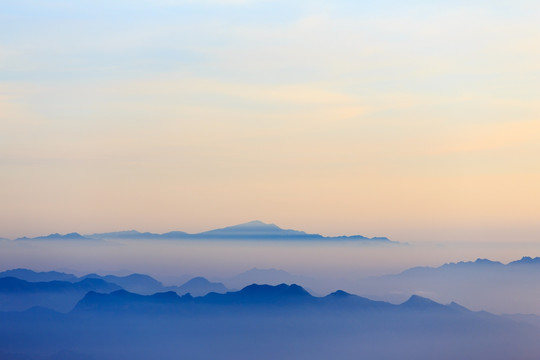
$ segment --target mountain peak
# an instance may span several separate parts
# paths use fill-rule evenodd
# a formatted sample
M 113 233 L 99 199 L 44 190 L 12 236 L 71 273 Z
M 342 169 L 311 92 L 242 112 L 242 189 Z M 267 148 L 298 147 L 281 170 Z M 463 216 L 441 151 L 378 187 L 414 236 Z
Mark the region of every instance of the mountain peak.
M 200 233 L 193 235 L 201 238 L 244 239 L 248 238 L 255 239 L 274 239 L 279 238 L 284 239 L 311 236 L 302 231 L 290 230 L 281 229 L 281 228 L 274 224 L 267 224 L 258 220 L 245 223 L 226 227 Z
M 420 309 L 426 309 L 444 307 L 444 305 L 438 303 L 430 299 L 417 295 L 412 295 L 407 301 L 401 304 L 403 306 Z
M 355 296 L 342 290 L 338 290 L 336 291 L 331 293 L 326 296 L 326 297 L 341 298 L 346 298 Z
M 254 220 L 248 222 L 230 226 L 223 228 L 224 229 L 244 229 L 242 228 L 251 229 L 267 229 L 282 230 L 281 228 L 274 224 L 265 223 L 259 220 Z M 223 229 L 219 229 L 217 230 L 221 230 Z
M 253 284 L 247 286 L 240 290 L 239 294 L 247 295 L 252 297 L 259 298 L 266 298 L 301 297 L 312 297 L 305 289 L 298 285 L 294 284 L 289 285 L 285 284 L 281 284 L 273 286 L 271 285 L 263 285 Z
M 237 225 L 238 226 L 277 226 L 273 224 L 268 224 L 263 222 L 259 220 L 255 220 L 251 221 Z
M 448 305 L 452 309 L 464 312 L 470 312 L 470 310 L 463 306 L 453 301 Z
M 229 290 L 222 283 L 216 282 L 211 282 L 207 279 L 203 277 L 195 277 L 188 281 L 182 285 L 176 288 L 176 291 L 183 294 L 188 293 L 194 296 L 203 296 L 211 292 L 220 293 L 225 293 Z
M 58 233 L 54 233 L 47 236 L 38 237 L 35 239 L 71 239 L 75 240 L 80 239 L 90 239 L 76 232 L 72 232 L 64 235 Z
M 207 279 L 203 277 L 199 276 L 200 277 L 195 277 L 189 280 L 181 286 L 184 287 L 203 286 L 208 286 L 214 284 Z
M 477 258 L 475 261 L 476 264 L 484 264 L 488 265 L 497 264 L 498 262 L 483 258 Z
M 295 284 L 289 285 L 285 284 L 275 285 L 263 285 L 254 284 L 244 287 L 242 290 L 234 292 L 228 292 L 224 294 L 210 293 L 198 300 L 204 303 L 225 304 L 248 304 L 252 305 L 261 304 L 283 305 L 288 304 L 312 303 L 315 299 L 312 295 L 300 286 Z

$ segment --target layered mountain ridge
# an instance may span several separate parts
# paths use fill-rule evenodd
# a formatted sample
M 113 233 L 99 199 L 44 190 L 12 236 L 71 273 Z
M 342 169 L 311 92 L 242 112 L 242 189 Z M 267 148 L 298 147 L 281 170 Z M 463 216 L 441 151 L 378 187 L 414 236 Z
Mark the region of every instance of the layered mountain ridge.
M 180 356 L 191 359 L 232 358 L 240 360 L 259 359 L 288 359 L 309 358 L 315 360 L 334 358 L 354 360 L 360 357 L 379 360 L 402 359 L 428 360 L 435 359 L 451 360 L 458 359 L 537 359 L 540 352 L 540 330 L 537 319 L 523 316 L 498 316 L 483 311 L 475 312 L 454 302 L 447 305 L 416 294 L 399 304 L 380 301 L 338 290 L 324 296 L 315 296 L 298 284 L 251 284 L 239 290 L 195 296 L 164 290 L 146 295 L 128 291 L 104 280 L 123 282 L 125 286 L 136 286 L 132 281 L 151 286 L 157 280 L 142 274 L 134 274 L 126 277 L 90 275 L 74 279 L 68 274 L 57 272 L 34 273 L 23 268 L 2 273 L 37 279 L 59 277 L 73 281 L 30 282 L 12 277 L 0 277 L 0 300 L 5 294 L 17 302 L 48 298 L 55 302 L 73 293 L 69 289 L 84 289 L 76 294 L 81 297 L 64 313 L 54 311 L 45 304 L 22 311 L 6 311 L 6 306 L 0 305 L 0 358 L 33 360 L 56 359 L 85 360 L 89 359 L 112 360 L 123 358 L 142 360 L 157 357 L 166 360 L 174 360 Z M 192 278 L 191 285 L 208 285 L 205 278 Z

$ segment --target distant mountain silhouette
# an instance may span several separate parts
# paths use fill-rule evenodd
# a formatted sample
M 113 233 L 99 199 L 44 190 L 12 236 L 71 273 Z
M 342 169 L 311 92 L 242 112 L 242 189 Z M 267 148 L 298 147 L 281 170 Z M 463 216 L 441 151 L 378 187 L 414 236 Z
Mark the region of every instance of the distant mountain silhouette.
M 134 230 L 130 230 L 128 231 L 111 232 L 103 233 L 97 233 L 89 235 L 85 235 L 91 238 L 108 239 L 150 239 L 159 238 L 168 239 L 183 238 L 190 235 L 186 233 L 181 231 L 174 231 L 162 234 L 153 233 L 147 232 L 141 232 Z
M 297 303 L 308 304 L 316 300 L 312 295 L 300 286 L 294 284 L 290 285 L 282 284 L 274 286 L 265 284 L 261 285 L 256 284 L 252 284 L 239 291 L 222 294 L 211 293 L 197 300 L 202 303 L 223 304 L 274 304 L 286 304 Z
M 102 276 L 95 274 L 90 274 L 82 277 L 80 279 L 91 278 L 97 278 L 102 279 L 108 282 L 116 284 L 128 291 L 144 295 L 150 295 L 159 292 L 173 291 L 181 295 L 189 293 L 194 296 L 201 296 L 211 292 L 223 293 L 229 290 L 221 283 L 217 282 L 211 282 L 202 277 L 197 277 L 190 280 L 180 286 L 165 286 L 157 280 L 147 275 L 141 274 L 133 274 L 126 276 L 122 276 L 108 275 Z
M 211 239 L 215 238 L 220 239 L 242 239 L 246 238 L 251 239 L 277 239 L 281 238 L 294 239 L 323 239 L 324 237 L 318 234 L 308 234 L 302 231 L 292 230 L 284 230 L 274 224 L 267 224 L 260 221 L 252 221 L 247 223 L 236 225 L 195 234 L 193 235 L 199 238 L 204 238 Z
M 286 271 L 278 269 L 263 269 L 253 268 L 249 270 L 228 278 L 218 279 L 222 282 L 230 289 L 240 289 L 251 284 L 260 284 L 277 285 L 282 283 L 289 284 L 297 283 L 298 284 L 302 284 L 309 287 L 318 282 L 314 279 L 309 277 L 292 274 Z
M 2 277 L 0 280 L 0 292 L 3 293 L 28 292 L 54 292 L 60 290 L 65 291 L 69 290 L 86 291 L 97 290 L 110 291 L 119 289 L 118 285 L 108 283 L 101 279 L 85 279 L 75 283 L 64 281 L 34 282 L 30 282 L 12 277 Z
M 97 239 L 176 239 L 241 240 L 318 240 L 351 241 L 361 241 L 367 244 L 390 243 L 398 243 L 385 237 L 375 237 L 369 238 L 361 235 L 343 236 L 325 236 L 318 234 L 310 234 L 303 231 L 283 229 L 274 224 L 268 224 L 257 220 L 241 224 L 213 230 L 192 234 L 181 231 L 173 231 L 161 234 L 146 232 L 140 232 L 135 230 L 100 233 L 96 233 L 83 236 L 77 233 L 65 234 L 67 235 L 54 234 L 32 238 L 23 237 L 16 240 L 48 240 L 71 239 L 76 240 Z
M 99 279 L 112 284 L 118 285 L 118 287 L 126 290 L 132 292 L 145 295 L 153 294 L 157 292 L 174 291 L 181 295 L 190 293 L 194 296 L 200 296 L 205 295 L 211 292 L 224 293 L 229 290 L 223 283 L 217 282 L 212 282 L 202 277 L 195 277 L 179 286 L 165 286 L 159 281 L 147 275 L 141 274 L 133 274 L 125 276 L 89 274 L 81 277 L 57 271 L 37 272 L 27 269 L 13 269 L 0 272 L 0 278 L 12 277 L 30 282 L 38 282 L 65 281 L 75 283 L 87 279 Z
M 537 300 L 540 296 L 540 287 L 538 281 L 540 277 L 540 258 L 523 257 L 519 260 L 513 261 L 506 264 L 488 259 L 478 259 L 472 261 L 448 263 L 438 267 L 415 267 L 404 271 L 398 274 L 366 278 L 357 280 L 356 284 L 347 287 L 347 289 L 365 296 L 395 302 L 403 301 L 414 293 L 443 302 L 455 300 L 469 308 L 476 309 L 485 309 L 492 312 L 501 313 L 513 312 L 517 309 L 522 312 L 540 314 L 540 304 Z
M 14 277 L 23 280 L 31 282 L 63 281 L 73 282 L 80 279 L 74 275 L 61 272 L 54 271 L 42 272 L 37 272 L 27 269 L 23 269 L 14 269 L 0 272 L 0 278 L 5 277 Z
M 454 263 L 447 263 L 437 267 L 415 267 L 404 271 L 400 274 L 411 274 L 416 273 L 416 274 L 436 271 L 459 270 L 470 270 L 474 269 L 481 270 L 499 270 L 508 269 L 512 267 L 523 265 L 528 266 L 540 265 L 540 257 L 530 258 L 532 257 L 522 257 L 521 259 L 504 264 L 498 261 L 494 261 L 487 259 L 478 258 L 474 261 L 468 261 L 466 262 L 462 261 Z
M 298 285 L 288 285 L 282 284 L 277 286 L 263 285 L 250 285 L 239 291 L 235 292 L 229 292 L 224 294 L 210 293 L 201 297 L 194 298 L 189 294 L 180 296 L 174 292 L 157 293 L 152 295 L 140 295 L 121 290 L 108 294 L 103 294 L 96 292 L 89 292 L 77 305 L 73 310 L 77 312 L 84 311 L 113 311 L 117 313 L 128 311 L 146 312 L 165 311 L 163 310 L 171 311 L 171 306 L 176 305 L 177 307 L 184 304 L 212 305 L 216 306 L 229 305 L 266 304 L 280 302 L 284 304 L 288 304 L 293 300 L 310 301 L 314 299 L 311 295 Z
M 158 237 L 162 239 L 179 239 L 183 238 L 190 237 L 190 234 L 187 233 L 182 231 L 172 231 L 161 234 L 158 234 Z
M 170 311 L 171 306 L 182 304 L 182 303 L 192 301 L 193 297 L 189 295 L 180 296 L 173 291 L 153 294 L 154 295 L 142 295 L 129 292 L 125 290 L 120 290 L 107 294 L 92 291 L 87 293 L 84 297 L 75 307 L 73 311 L 78 312 L 84 311 L 103 312 L 143 312 L 147 313 L 152 312 L 162 312 L 166 310 Z
M 429 309 L 430 310 L 436 309 L 439 310 L 445 309 L 449 310 L 453 310 L 456 308 L 453 306 L 446 306 L 438 303 L 430 299 L 416 295 L 412 295 L 407 301 L 401 304 L 401 307 L 405 307 L 405 308 L 424 311 Z
M 164 291 L 164 287 L 162 283 L 151 277 L 147 275 L 139 274 L 133 274 L 126 276 L 122 276 L 108 275 L 102 276 L 95 274 L 89 274 L 80 278 L 85 279 L 91 278 L 96 279 L 101 279 L 107 282 L 117 284 L 122 288 L 128 291 L 137 293 L 142 294 L 152 294 L 160 291 Z
M 40 236 L 32 238 L 24 237 L 17 238 L 16 240 L 92 240 L 92 238 L 85 236 L 78 234 L 80 233 L 72 232 L 74 233 L 70 233 L 63 235 L 58 233 L 54 233 L 46 236 Z
M 148 235 L 152 236 L 157 235 L 148 232 L 144 233 L 134 230 L 128 230 L 126 231 L 109 232 L 103 233 L 97 233 L 89 235 L 87 235 L 88 237 L 97 238 L 106 238 L 110 239 L 121 238 L 128 238 L 133 239 L 140 238 L 144 238 L 148 237 L 145 235 Z
M 193 296 L 203 296 L 211 292 L 218 293 L 224 293 L 228 291 L 224 284 L 220 282 L 211 282 L 203 277 L 196 277 L 177 287 L 168 287 L 168 289 L 172 290 L 181 295 L 189 293 Z
M 374 310 L 387 310 L 394 309 L 395 305 L 382 301 L 377 301 L 356 295 L 348 293 L 342 290 L 339 290 L 327 295 L 323 299 L 324 303 L 325 303 L 334 309 L 334 311 L 350 311 L 351 309 Z
M 6 311 L 19 311 L 28 309 L 37 306 L 44 307 L 59 311 L 69 311 L 84 295 L 90 291 L 97 291 L 106 293 L 120 289 L 118 285 L 109 283 L 101 279 L 85 279 L 77 282 L 59 281 L 37 282 L 30 282 L 12 277 L 2 277 L 0 280 L 0 308 Z
M 530 258 L 532 257 L 522 257 L 522 259 L 516 261 L 510 262 L 507 266 L 526 265 L 540 265 L 540 257 Z

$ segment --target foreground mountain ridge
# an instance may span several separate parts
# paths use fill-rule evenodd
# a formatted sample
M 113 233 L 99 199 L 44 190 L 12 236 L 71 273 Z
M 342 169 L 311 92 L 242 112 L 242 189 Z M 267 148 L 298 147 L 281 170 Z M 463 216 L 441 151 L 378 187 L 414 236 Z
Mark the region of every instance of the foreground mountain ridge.
M 324 296 L 314 296 L 297 284 L 262 285 L 251 284 L 238 291 L 230 291 L 223 294 L 210 293 L 203 296 L 179 295 L 171 290 L 143 296 L 120 288 L 112 291 L 87 291 L 70 311 L 61 313 L 40 306 L 23 311 L 0 311 L 0 359 L 50 360 L 55 359 L 84 360 L 93 359 L 108 360 L 125 359 L 144 360 L 157 357 L 164 360 L 189 359 L 232 359 L 241 360 L 302 359 L 321 360 L 325 359 L 432 360 L 473 359 L 477 360 L 537 359 L 540 352 L 540 330 L 534 321 L 517 317 L 498 316 L 483 311 L 475 312 L 455 303 L 446 305 L 415 294 L 399 305 L 373 300 L 339 290 Z M 20 284 L 15 287 L 47 287 L 58 282 L 31 283 L 5 276 L 2 281 Z M 83 284 L 106 283 L 101 279 L 87 278 L 82 280 Z M 69 282 L 63 282 L 63 286 L 75 286 Z M 131 278 L 141 279 L 140 275 Z
M 276 285 L 252 284 L 238 291 L 232 291 L 221 294 L 212 292 L 204 296 L 194 297 L 189 293 L 181 296 L 174 292 L 161 292 L 150 295 L 142 295 L 122 290 L 118 290 L 108 293 L 93 291 L 88 292 L 74 307 L 73 312 L 113 312 L 117 314 L 124 312 L 133 312 L 138 314 L 163 311 L 168 312 L 181 310 L 182 306 L 202 306 L 205 311 L 212 307 L 225 307 L 229 309 L 239 309 L 244 310 L 252 308 L 258 309 L 262 308 L 269 309 L 274 308 L 295 309 L 295 311 L 303 311 L 317 309 L 323 309 L 328 311 L 393 310 L 422 311 L 469 312 L 471 311 L 457 304 L 444 305 L 417 295 L 412 296 L 402 304 L 396 305 L 382 301 L 376 301 L 339 290 L 325 296 L 318 297 L 312 295 L 302 287 L 296 284 L 282 284 Z

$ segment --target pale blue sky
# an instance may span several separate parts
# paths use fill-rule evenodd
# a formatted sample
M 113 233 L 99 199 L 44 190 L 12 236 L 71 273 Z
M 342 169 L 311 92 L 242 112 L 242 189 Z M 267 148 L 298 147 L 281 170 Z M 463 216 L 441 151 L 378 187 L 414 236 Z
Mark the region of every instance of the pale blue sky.
M 419 237 L 430 239 L 454 231 L 457 238 L 507 236 L 518 230 L 529 240 L 540 235 L 536 213 L 540 213 L 539 167 L 540 147 L 540 4 L 535 1 L 204 1 L 16 1 L 0 3 L 0 154 L 3 237 L 74 231 L 89 232 L 136 228 L 153 231 L 179 229 L 194 231 L 257 219 L 326 234 L 361 233 L 368 235 L 386 235 L 407 241 Z

